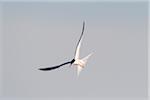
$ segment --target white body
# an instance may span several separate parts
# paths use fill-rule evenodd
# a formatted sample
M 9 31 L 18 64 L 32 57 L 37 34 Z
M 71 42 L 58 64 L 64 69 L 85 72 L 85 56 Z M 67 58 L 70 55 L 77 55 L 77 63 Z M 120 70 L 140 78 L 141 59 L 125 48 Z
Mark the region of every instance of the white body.
M 79 40 L 79 42 L 76 49 L 75 54 L 75 62 L 72 64 L 75 65 L 77 68 L 77 75 L 79 76 L 80 73 L 85 66 L 89 57 L 93 54 L 94 53 L 92 53 L 85 57 L 81 59 L 79 58 L 80 52 L 80 45 L 81 47 L 82 37 L 80 42 Z M 84 30 L 84 23 L 83 25 L 83 32 Z
M 76 58 L 74 63 L 73 64 L 76 68 L 77 66 L 77 75 L 79 76 L 80 73 L 85 66 L 89 57 L 94 53 L 92 53 L 90 54 L 84 58 L 82 59 Z

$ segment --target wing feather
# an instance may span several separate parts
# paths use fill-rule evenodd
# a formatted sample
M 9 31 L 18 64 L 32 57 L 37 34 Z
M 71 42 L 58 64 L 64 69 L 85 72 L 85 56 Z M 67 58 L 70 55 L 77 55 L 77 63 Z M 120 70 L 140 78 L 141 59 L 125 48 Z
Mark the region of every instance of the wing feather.
M 77 65 L 77 75 L 78 77 L 81 71 L 82 71 L 83 67 L 82 67 L 79 65 Z
M 77 44 L 75 52 L 75 59 L 78 59 L 79 57 L 80 48 L 82 40 L 82 37 L 84 32 L 85 22 L 83 22 L 83 26 L 82 30 L 81 35 Z
M 45 71 L 49 71 L 55 69 L 56 69 L 64 65 L 71 63 L 72 62 L 67 62 L 56 66 L 44 68 L 39 68 L 39 70 Z

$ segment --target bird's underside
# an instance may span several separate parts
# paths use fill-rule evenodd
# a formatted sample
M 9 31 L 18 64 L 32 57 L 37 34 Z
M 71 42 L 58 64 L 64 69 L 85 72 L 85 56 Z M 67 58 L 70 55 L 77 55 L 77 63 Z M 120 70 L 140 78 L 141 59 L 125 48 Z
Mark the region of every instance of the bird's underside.
M 86 58 L 81 59 L 79 58 L 80 52 L 80 48 L 81 44 L 84 31 L 85 26 L 85 22 L 83 22 L 83 26 L 81 35 L 77 44 L 75 52 L 74 59 L 72 59 L 72 60 L 59 65 L 51 67 L 45 68 L 41 68 L 38 70 L 47 71 L 48 71 L 56 69 L 68 64 L 72 65 L 70 66 L 75 66 L 77 69 L 77 74 L 78 76 L 81 71 L 85 66 L 87 62 L 87 60 L 92 54 L 92 53 L 85 57 Z

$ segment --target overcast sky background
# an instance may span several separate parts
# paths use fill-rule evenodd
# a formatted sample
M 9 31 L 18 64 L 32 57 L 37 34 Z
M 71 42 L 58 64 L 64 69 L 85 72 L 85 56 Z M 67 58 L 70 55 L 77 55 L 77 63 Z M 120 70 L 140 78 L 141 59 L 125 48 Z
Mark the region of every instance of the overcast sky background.
M 20 3 L 15 2 L 11 3 L 4 3 L 3 6 L 3 57 L 3 77 L 2 84 L 3 90 L 2 92 L 4 97 L 68 97 L 72 98 L 79 97 L 95 97 L 99 98 L 108 97 L 108 98 L 119 97 L 125 98 L 132 97 L 142 98 L 147 97 L 147 68 L 147 47 L 148 13 L 148 7 L 147 2 L 126 2 L 122 3 L 116 2 L 83 3 L 66 3 L 68 2 L 60 3 Z M 90 58 L 86 67 L 81 73 L 79 78 L 76 77 L 76 73 L 74 68 L 69 68 L 68 66 L 49 72 L 42 72 L 36 69 L 42 66 L 44 67 L 51 66 L 70 60 L 73 58 L 75 48 L 81 32 L 83 19 L 86 21 L 86 26 L 81 49 L 81 58 L 94 51 L 94 55 Z

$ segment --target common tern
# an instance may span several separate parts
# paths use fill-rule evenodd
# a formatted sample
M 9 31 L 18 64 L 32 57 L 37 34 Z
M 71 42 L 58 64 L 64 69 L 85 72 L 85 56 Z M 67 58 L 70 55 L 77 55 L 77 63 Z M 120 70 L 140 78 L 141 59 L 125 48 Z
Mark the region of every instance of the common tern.
M 48 71 L 59 68 L 62 66 L 67 65 L 65 64 L 70 64 L 70 66 L 75 66 L 77 69 L 77 73 L 78 77 L 81 71 L 85 66 L 89 57 L 94 53 L 91 53 L 87 56 L 81 59 L 79 57 L 80 53 L 80 49 L 83 35 L 85 27 L 85 22 L 83 22 L 83 25 L 81 34 L 78 42 L 76 48 L 75 52 L 74 57 L 72 60 L 59 65 L 51 67 L 45 68 L 39 68 L 39 70 L 44 71 Z

